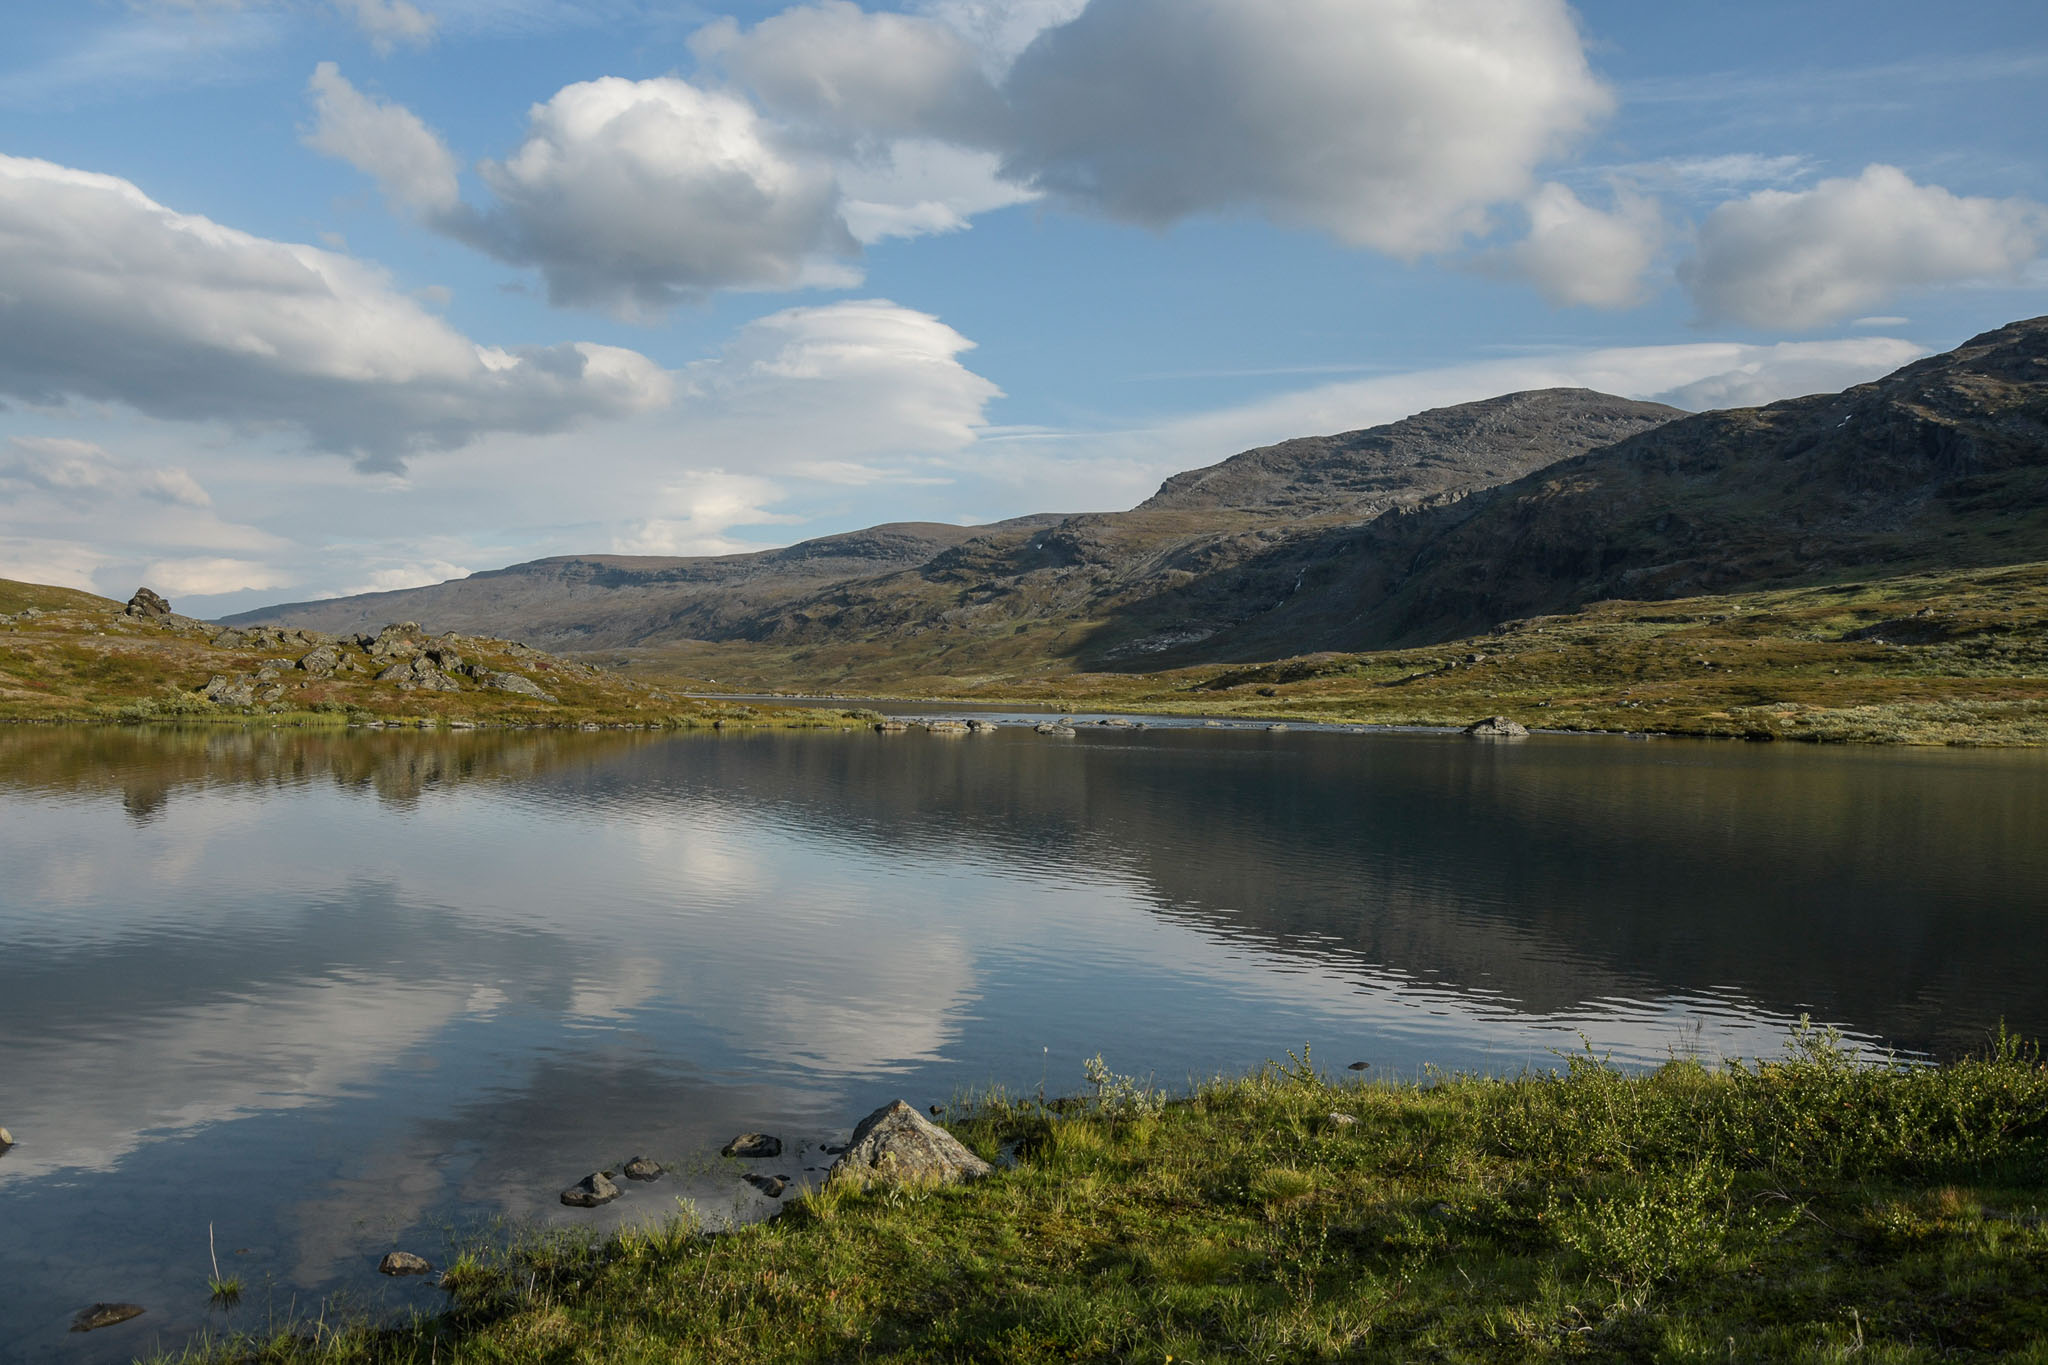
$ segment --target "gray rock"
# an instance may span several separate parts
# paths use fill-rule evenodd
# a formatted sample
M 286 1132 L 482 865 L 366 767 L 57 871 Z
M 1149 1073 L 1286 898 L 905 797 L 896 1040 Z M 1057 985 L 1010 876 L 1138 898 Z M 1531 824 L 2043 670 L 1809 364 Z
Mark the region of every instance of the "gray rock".
M 1073 727 L 1064 724 L 1042 723 L 1034 727 L 1035 732 L 1042 735 L 1073 737 L 1078 733 Z
M 663 1173 L 663 1167 L 653 1160 L 637 1156 L 623 1165 L 622 1171 L 626 1178 L 637 1181 L 652 1181 L 658 1179 Z
M 993 1168 L 900 1098 L 868 1115 L 855 1129 L 847 1150 L 831 1167 L 827 1180 L 850 1180 L 864 1184 L 943 1184 L 986 1176 Z
M 780 1198 L 789 1185 L 788 1177 L 777 1175 L 772 1176 L 755 1173 L 750 1173 L 744 1177 L 746 1182 L 770 1198 Z
M 900 733 L 907 732 L 910 728 L 907 722 L 892 720 L 883 720 L 874 723 L 873 728 L 878 733 Z
M 124 607 L 124 615 L 134 619 L 154 621 L 171 615 L 170 602 L 146 587 L 140 587 Z
M 1359 1121 L 1356 1115 L 1343 1112 L 1332 1112 L 1326 1116 L 1327 1120 L 1332 1126 L 1345 1127 L 1355 1126 Z
M 554 697 L 526 677 L 511 672 L 486 670 L 481 673 L 479 679 L 485 688 L 552 702 Z
M 970 729 L 966 722 L 955 720 L 933 720 L 925 723 L 924 727 L 929 733 L 938 734 L 966 734 Z
M 231 679 L 223 675 L 213 675 L 202 690 L 202 694 L 208 701 L 225 706 L 252 706 L 256 700 L 254 679 L 247 677 Z
M 1525 738 L 1529 733 L 1526 727 L 1506 716 L 1492 716 L 1479 721 L 1466 728 L 1465 735 L 1480 738 Z
M 1266 726 L 1267 732 L 1272 733 L 1287 732 L 1291 727 L 1285 723 L 1273 723 Z
M 999 728 L 995 723 L 978 719 L 971 719 L 966 722 L 967 729 L 974 734 L 982 734 L 993 733 Z
M 392 1251 L 384 1255 L 378 1266 L 379 1273 L 389 1276 L 406 1276 L 432 1273 L 432 1266 L 426 1259 L 412 1253 L 401 1251 Z
M 1354 1071 L 1363 1071 L 1369 1069 L 1371 1064 L 1368 1061 L 1353 1061 L 1348 1065 L 1347 1069 Z
M 298 660 L 297 668 L 312 676 L 322 678 L 329 677 L 342 666 L 343 656 L 338 648 L 332 645 L 323 645 L 309 652 Z
M 586 1177 L 576 1185 L 561 1192 L 560 1199 L 563 1204 L 574 1207 L 594 1208 L 615 1200 L 622 1193 L 606 1172 L 596 1172 Z
M 130 1303 L 113 1303 L 101 1302 L 93 1305 L 77 1314 L 70 1328 L 71 1332 L 88 1332 L 127 1321 L 144 1314 L 146 1310 L 142 1306 Z
M 721 1150 L 721 1156 L 728 1157 L 761 1158 L 778 1157 L 782 1151 L 782 1142 L 774 1136 L 757 1133 L 748 1133 L 736 1137 Z

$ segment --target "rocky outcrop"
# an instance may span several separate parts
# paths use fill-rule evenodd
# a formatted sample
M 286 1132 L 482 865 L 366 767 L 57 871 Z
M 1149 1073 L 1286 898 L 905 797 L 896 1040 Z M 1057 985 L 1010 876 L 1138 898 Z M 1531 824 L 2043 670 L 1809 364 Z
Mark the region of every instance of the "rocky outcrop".
M 899 1098 L 869 1115 L 856 1126 L 845 1153 L 831 1166 L 827 1180 L 886 1185 L 947 1184 L 988 1175 L 992 1168 L 953 1137 Z
M 1530 733 L 1526 727 L 1508 717 L 1495 715 L 1476 722 L 1466 728 L 1464 734 L 1477 738 L 1526 738 Z
M 171 607 L 168 601 L 147 587 L 140 587 L 125 605 L 123 615 L 137 620 L 158 621 L 171 615 Z

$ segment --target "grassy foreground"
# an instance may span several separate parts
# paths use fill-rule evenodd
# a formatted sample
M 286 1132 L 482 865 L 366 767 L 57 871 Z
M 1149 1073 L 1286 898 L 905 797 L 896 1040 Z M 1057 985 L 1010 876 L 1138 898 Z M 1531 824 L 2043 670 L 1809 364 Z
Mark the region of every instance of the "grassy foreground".
M 1046 1106 L 987 1097 L 952 1114 L 952 1129 L 986 1157 L 1015 1153 L 1015 1165 L 970 1188 L 858 1192 L 833 1186 L 792 1203 L 777 1221 L 705 1238 L 687 1223 L 601 1242 L 554 1236 L 462 1260 L 448 1272 L 449 1312 L 396 1328 L 341 1328 L 221 1347 L 207 1359 L 278 1361 L 1024 1361 L 1139 1360 L 2048 1361 L 2048 1072 L 2037 1051 L 2002 1039 L 1986 1056 L 1935 1067 L 1867 1066 L 1808 1032 L 1778 1062 L 1710 1070 L 1686 1061 L 1636 1076 L 1578 1057 L 1564 1075 L 1504 1080 L 1432 1077 L 1421 1084 L 1336 1082 L 1300 1059 L 1172 1101 L 1098 1069 L 1094 1099 Z

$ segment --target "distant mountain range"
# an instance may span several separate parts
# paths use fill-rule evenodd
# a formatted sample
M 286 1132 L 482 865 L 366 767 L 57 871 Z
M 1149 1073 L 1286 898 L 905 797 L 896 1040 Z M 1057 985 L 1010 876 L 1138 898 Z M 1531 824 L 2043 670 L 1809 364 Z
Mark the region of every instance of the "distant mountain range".
M 747 642 L 802 664 L 799 673 L 848 675 L 908 652 L 930 673 L 974 674 L 1055 668 L 1126 670 L 1445 641 L 1512 619 L 1609 598 L 1662 599 L 1742 588 L 2048 559 L 2048 317 L 2011 324 L 1870 384 L 1757 408 L 1695 414 L 1577 389 L 1540 390 L 1434 410 L 1383 427 L 1268 446 L 1168 479 L 1154 497 L 1125 513 L 1029 516 L 984 527 L 893 524 L 756 554 L 705 558 L 578 556 L 541 560 L 430 587 L 266 608 L 228 619 L 344 633 L 407 618 L 436 629 L 514 637 L 551 650 L 682 647 L 692 642 Z

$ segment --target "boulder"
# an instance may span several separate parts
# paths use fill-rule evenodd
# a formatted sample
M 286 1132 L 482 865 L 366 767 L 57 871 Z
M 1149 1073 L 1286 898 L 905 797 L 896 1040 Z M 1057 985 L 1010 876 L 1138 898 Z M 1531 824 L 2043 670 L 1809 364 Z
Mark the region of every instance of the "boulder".
M 1475 738 L 1525 738 L 1530 733 L 1527 728 L 1509 717 L 1497 715 L 1483 719 L 1467 727 L 1464 733 Z
M 1039 723 L 1034 728 L 1035 732 L 1042 735 L 1072 737 L 1076 735 L 1076 730 L 1068 725 L 1052 723 Z
M 663 1173 L 663 1167 L 658 1163 L 648 1158 L 636 1156 L 622 1166 L 622 1172 L 628 1179 L 638 1181 L 652 1181 L 658 1179 Z
M 600 1206 L 618 1198 L 622 1192 L 606 1172 L 596 1172 L 586 1177 L 576 1185 L 562 1191 L 560 1197 L 561 1202 L 566 1206 L 592 1208 Z
M 759 1133 L 749 1133 L 738 1136 L 721 1149 L 721 1157 L 769 1158 L 781 1155 L 782 1145 L 779 1139 L 773 1136 Z
M 427 1260 L 415 1254 L 402 1251 L 392 1251 L 384 1255 L 378 1266 L 379 1273 L 389 1276 L 405 1276 L 431 1273 L 432 1267 Z
M 7 1129 L 0 1127 L 0 1152 L 3 1152 L 15 1144 L 15 1139 Z
M 485 688 L 530 697 L 551 702 L 555 700 L 551 695 L 527 678 L 511 672 L 485 670 L 478 674 L 479 680 Z
M 319 678 L 329 677 L 341 666 L 343 657 L 339 649 L 332 645 L 323 645 L 312 650 L 298 660 L 297 667 L 312 676 Z
M 964 734 L 968 733 L 969 728 L 966 722 L 955 720 L 933 720 L 925 723 L 924 727 L 929 733 L 938 734 Z
M 130 1320 L 141 1315 L 146 1311 L 142 1306 L 130 1303 L 113 1303 L 101 1302 L 79 1312 L 74 1319 L 70 1331 L 75 1332 L 88 1332 Z
M 247 706 L 255 703 L 255 684 L 253 678 L 231 679 L 223 675 L 213 675 L 201 691 L 205 699 L 218 705 L 229 706 Z
M 899 1098 L 869 1115 L 856 1126 L 846 1151 L 831 1167 L 827 1180 L 850 1180 L 863 1184 L 947 1184 L 988 1175 L 992 1168 L 953 1137 Z
M 790 1183 L 787 1177 L 776 1175 L 772 1176 L 755 1173 L 750 1173 L 744 1177 L 746 1182 L 770 1198 L 780 1198 Z
M 171 615 L 171 608 L 168 601 L 147 587 L 139 587 L 135 594 L 129 599 L 124 609 L 124 615 L 133 619 L 155 621 Z

